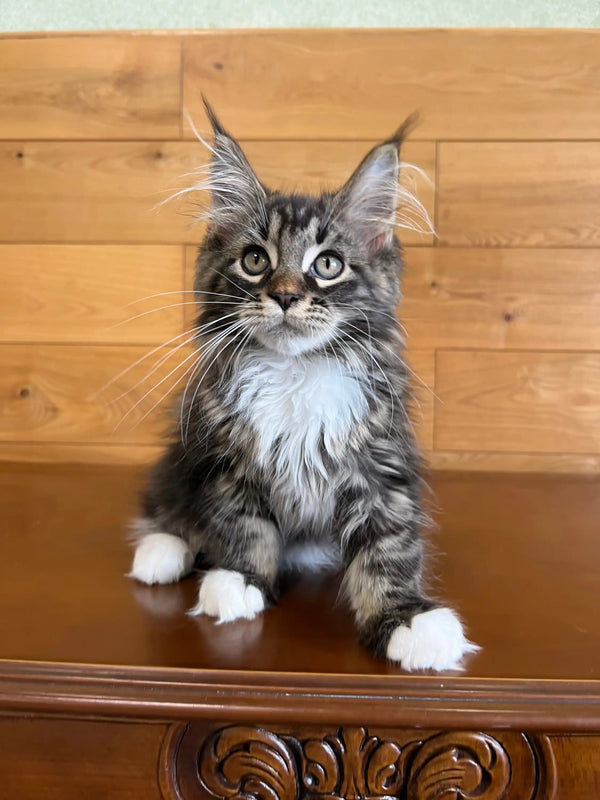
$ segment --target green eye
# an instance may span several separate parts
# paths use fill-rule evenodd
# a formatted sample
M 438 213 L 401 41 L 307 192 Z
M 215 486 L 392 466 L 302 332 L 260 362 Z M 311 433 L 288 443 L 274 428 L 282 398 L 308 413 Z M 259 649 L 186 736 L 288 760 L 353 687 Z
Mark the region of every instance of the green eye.
M 330 280 L 339 276 L 344 271 L 344 264 L 340 257 L 333 253 L 326 252 L 319 255 L 314 262 L 311 268 L 314 275 L 323 280 Z
M 270 260 L 266 252 L 261 248 L 250 248 L 244 255 L 242 259 L 242 267 L 247 274 L 254 276 L 264 273 L 270 267 Z

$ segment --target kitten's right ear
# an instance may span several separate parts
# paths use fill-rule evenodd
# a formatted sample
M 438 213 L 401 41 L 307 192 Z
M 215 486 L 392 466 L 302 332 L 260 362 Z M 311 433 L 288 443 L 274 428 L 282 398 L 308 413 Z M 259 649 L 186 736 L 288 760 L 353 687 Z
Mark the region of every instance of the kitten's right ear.
M 210 186 L 212 205 L 210 217 L 212 222 L 218 226 L 241 224 L 255 228 L 265 239 L 268 226 L 268 218 L 265 204 L 267 193 L 255 174 L 238 142 L 226 131 L 207 100 L 203 97 L 204 106 L 214 134 L 214 141 L 210 166 Z

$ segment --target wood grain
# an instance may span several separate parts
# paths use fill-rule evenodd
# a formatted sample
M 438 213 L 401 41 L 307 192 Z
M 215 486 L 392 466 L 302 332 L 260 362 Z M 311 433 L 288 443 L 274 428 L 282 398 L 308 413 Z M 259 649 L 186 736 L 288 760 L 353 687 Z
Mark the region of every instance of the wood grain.
M 225 125 L 239 138 L 262 181 L 279 189 L 312 191 L 341 185 L 370 146 L 388 134 L 410 112 L 419 108 L 422 118 L 401 156 L 426 171 L 432 183 L 417 176 L 416 188 L 440 237 L 399 230 L 407 251 L 401 319 L 407 329 L 410 364 L 432 391 L 451 395 L 451 411 L 415 378 L 417 434 L 434 464 L 462 469 L 569 470 L 588 472 L 596 468 L 597 436 L 595 354 L 599 352 L 600 153 L 597 79 L 600 68 L 599 31 L 397 30 L 280 30 L 135 34 L 54 34 L 0 36 L 0 338 L 3 360 L 1 441 L 25 459 L 72 458 L 91 459 L 143 462 L 161 427 L 145 418 L 140 431 L 107 436 L 124 407 L 107 411 L 82 398 L 83 384 L 97 375 L 99 387 L 147 348 L 165 341 L 193 322 L 193 305 L 156 310 L 162 305 L 190 300 L 194 253 L 205 229 L 192 223 L 206 196 L 185 196 L 159 207 L 161 201 L 194 182 L 190 173 L 208 160 L 207 150 L 197 141 L 184 109 L 203 135 L 209 133 L 200 95 L 206 94 Z M 454 374 L 444 366 L 448 351 L 481 351 L 481 362 Z M 135 424 L 170 385 L 167 380 L 131 414 Z M 474 416 L 471 399 L 460 399 L 469 386 L 476 396 L 480 370 L 486 374 Z M 28 397 L 19 395 L 29 375 L 42 381 Z M 116 396 L 144 376 L 127 372 Z M 568 390 L 579 369 L 584 369 L 586 387 Z M 494 383 L 492 353 L 506 354 Z M 131 395 L 133 405 L 150 386 L 141 385 Z M 149 380 L 166 377 L 167 360 Z M 128 306 L 139 297 L 172 293 Z M 531 376 L 529 391 L 522 390 L 523 375 Z M 522 351 L 524 362 L 519 364 L 510 351 Z M 41 345 L 58 348 L 42 354 Z
M 205 93 L 230 129 L 244 138 L 368 139 L 380 137 L 393 130 L 406 115 L 418 108 L 424 120 L 415 135 L 425 139 L 471 139 L 596 138 L 600 127 L 600 109 L 597 98 L 600 40 L 598 31 L 524 31 L 490 30 L 361 30 L 229 31 L 188 38 L 184 41 L 184 106 L 197 122 L 202 118 L 200 93 Z
M 182 198 L 157 208 L 158 204 L 180 188 L 192 186 L 195 180 L 187 174 L 208 160 L 205 148 L 197 142 L 34 142 L 24 143 L 0 143 L 0 166 L 4 181 L 0 204 L 0 241 L 11 242 L 199 242 L 203 233 L 203 226 L 190 227 L 196 213 L 196 202 L 206 203 L 206 195 L 192 199 Z M 260 178 L 275 188 L 283 187 L 317 191 L 324 187 L 335 188 L 346 180 L 372 143 L 356 142 L 297 142 L 260 142 L 242 143 Z M 404 157 L 434 177 L 435 148 L 432 143 L 408 143 Z M 416 190 L 433 218 L 433 184 L 419 177 Z M 432 236 L 408 231 L 400 237 L 407 243 L 430 243 Z
M 496 246 L 591 247 L 600 245 L 600 219 L 598 213 L 600 201 L 600 142 L 484 142 L 440 143 L 438 154 L 438 211 L 437 226 L 441 245 Z
M 600 252 L 594 249 L 462 248 L 408 248 L 405 254 L 406 262 L 403 278 L 404 297 L 399 316 L 408 331 L 408 347 L 435 347 L 560 350 L 600 350 Z
M 0 772 L 2 776 L 0 797 L 24 800 L 70 800 L 83 797 L 91 799 L 130 800 L 143 797 L 148 800 L 160 800 L 161 796 L 155 775 L 156 765 L 166 725 L 148 725 L 141 723 L 106 722 L 74 719 L 67 720 L 24 717 L 20 718 L 0 718 Z
M 557 798 L 576 798 L 576 800 L 596 800 L 600 795 L 600 741 L 597 737 L 572 735 L 552 737 L 552 746 L 557 767 Z
M 21 442 L 0 442 L 0 462 L 22 462 L 31 463 L 108 464 L 116 466 L 123 464 L 127 465 L 136 464 L 147 465 L 155 462 L 162 451 L 162 446 L 149 444 L 112 444 L 100 445 L 83 441 L 65 444 L 48 442 L 27 443 Z
M 0 39 L 0 138 L 53 139 L 57 138 L 104 139 L 179 137 L 180 42 L 177 37 L 129 36 L 63 37 L 59 35 L 41 39 Z
M 583 453 L 600 453 L 600 353 L 563 353 L 504 351 L 448 351 L 436 352 L 436 392 L 440 400 L 436 402 L 434 442 L 436 449 L 510 452 Z
M 411 384 L 414 397 L 411 410 L 411 418 L 415 426 L 418 440 L 421 447 L 427 450 L 431 450 L 433 445 L 434 397 L 435 371 L 435 355 L 434 350 L 410 349 L 407 354 L 407 362 L 412 374 Z
M 180 305 L 185 296 L 178 292 L 182 285 L 182 250 L 175 246 L 0 245 L 0 262 L 2 266 L 2 291 L 0 295 L 0 340 L 7 342 L 124 343 L 162 343 L 182 331 L 184 306 Z
M 600 473 L 600 456 L 591 454 L 555 453 L 503 453 L 486 451 L 478 452 L 433 450 L 425 454 L 426 462 L 430 469 L 438 471 L 447 471 L 485 473 L 511 473 L 588 475 L 592 476 Z
M 87 442 L 99 444 L 141 443 L 156 443 L 168 426 L 166 412 L 176 389 L 177 381 L 193 363 L 193 357 L 183 364 L 182 351 L 168 355 L 170 351 L 136 346 L 58 345 L 0 345 L 0 361 L 3 367 L 0 377 L 0 442 Z M 136 367 L 135 362 L 148 354 Z

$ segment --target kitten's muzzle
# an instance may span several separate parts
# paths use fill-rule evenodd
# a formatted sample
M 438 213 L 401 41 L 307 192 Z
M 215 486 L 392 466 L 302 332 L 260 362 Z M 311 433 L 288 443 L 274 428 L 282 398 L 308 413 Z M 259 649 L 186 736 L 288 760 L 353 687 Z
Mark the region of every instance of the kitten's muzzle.
M 294 304 L 303 299 L 305 295 L 297 293 L 281 292 L 271 292 L 268 296 L 276 301 L 285 312 Z

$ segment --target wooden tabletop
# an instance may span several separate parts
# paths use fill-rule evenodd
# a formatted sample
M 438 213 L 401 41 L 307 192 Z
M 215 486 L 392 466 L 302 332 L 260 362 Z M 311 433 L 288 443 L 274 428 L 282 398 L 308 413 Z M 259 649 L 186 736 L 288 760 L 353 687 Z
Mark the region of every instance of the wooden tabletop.
M 110 466 L 2 464 L 0 472 L 0 706 L 29 701 L 40 706 L 58 683 L 92 682 L 77 697 L 116 698 L 126 708 L 136 679 L 148 692 L 178 685 L 182 703 L 198 706 L 201 699 L 192 689 L 203 686 L 203 703 L 214 686 L 281 687 L 300 692 L 309 706 L 316 690 L 359 698 L 424 697 L 429 693 L 448 700 L 466 690 L 484 699 L 508 692 L 515 712 L 519 691 L 531 706 L 536 697 L 569 698 L 571 717 L 582 701 L 596 720 L 600 715 L 600 478 L 479 474 L 438 474 L 431 477 L 438 527 L 429 534 L 434 592 L 459 610 L 481 652 L 468 658 L 464 673 L 409 677 L 397 667 L 373 658 L 356 640 L 349 612 L 337 598 L 339 576 L 291 580 L 278 606 L 256 619 L 217 626 L 209 618 L 189 618 L 184 611 L 192 606 L 198 589 L 196 576 L 172 586 L 146 587 L 125 578 L 131 558 L 126 525 L 136 510 L 136 495 L 144 474 L 139 469 Z M 178 699 L 171 693 L 167 699 L 174 708 Z

